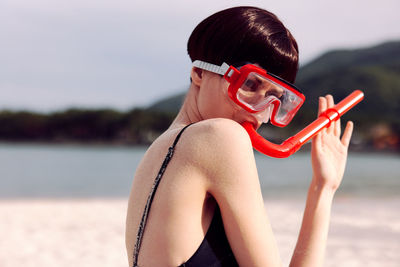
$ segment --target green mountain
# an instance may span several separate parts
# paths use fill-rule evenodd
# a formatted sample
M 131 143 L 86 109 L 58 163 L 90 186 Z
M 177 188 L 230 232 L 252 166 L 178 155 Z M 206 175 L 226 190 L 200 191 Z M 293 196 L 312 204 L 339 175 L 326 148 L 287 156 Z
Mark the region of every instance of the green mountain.
M 299 87 L 303 89 L 308 100 L 302 109 L 306 117 L 316 108 L 319 95 L 331 94 L 338 100 L 343 98 L 355 89 L 359 89 L 363 91 L 365 95 L 364 100 L 353 110 L 347 116 L 352 119 L 357 120 L 361 120 L 366 127 L 374 123 L 383 122 L 400 126 L 400 107 L 399 103 L 400 97 L 400 41 L 386 43 L 372 47 L 360 49 L 331 51 L 321 56 L 300 69 L 296 83 Z

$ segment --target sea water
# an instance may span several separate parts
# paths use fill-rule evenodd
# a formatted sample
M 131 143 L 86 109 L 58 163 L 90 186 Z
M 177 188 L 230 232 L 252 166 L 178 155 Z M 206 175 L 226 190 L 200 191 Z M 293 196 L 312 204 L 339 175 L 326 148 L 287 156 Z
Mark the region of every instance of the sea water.
M 121 198 L 128 197 L 135 170 L 147 147 L 117 146 L 69 145 L 10 143 L 1 143 L 0 148 L 0 198 L 51 198 L 55 197 L 68 198 L 114 197 Z M 357 153 L 350 152 L 343 182 L 338 194 L 347 195 L 359 195 L 376 197 L 400 196 L 400 158 L 399 154 Z M 264 197 L 287 197 L 305 195 L 312 175 L 309 152 L 300 152 L 299 152 L 286 159 L 277 159 L 268 157 L 256 152 L 255 155 L 260 182 Z

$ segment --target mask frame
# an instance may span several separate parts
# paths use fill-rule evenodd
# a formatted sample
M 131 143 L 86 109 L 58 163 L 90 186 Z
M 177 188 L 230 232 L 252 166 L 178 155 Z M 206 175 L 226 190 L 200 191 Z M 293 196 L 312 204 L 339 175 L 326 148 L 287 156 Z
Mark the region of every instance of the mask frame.
M 273 74 L 269 73 L 265 70 L 252 64 L 246 64 L 238 68 L 236 68 L 225 63 L 220 66 L 198 60 L 193 62 L 193 66 L 202 69 L 218 74 L 223 75 L 224 79 L 229 82 L 228 95 L 236 104 L 245 110 L 250 113 L 258 113 L 272 106 L 273 106 L 272 111 L 270 114 L 270 120 L 272 124 L 279 127 L 283 127 L 287 126 L 305 101 L 305 97 L 298 88 L 292 84 Z M 266 90 L 265 94 L 269 93 L 272 91 L 279 91 L 281 94 L 280 98 L 276 95 L 265 95 L 260 97 L 255 91 L 260 87 L 267 85 L 273 88 L 271 91 Z M 247 101 L 240 96 L 247 93 L 262 100 L 260 102 L 255 104 Z M 253 83 L 254 88 L 248 89 L 247 84 L 250 79 L 257 80 L 258 84 L 255 86 Z M 249 90 L 255 90 L 252 92 Z

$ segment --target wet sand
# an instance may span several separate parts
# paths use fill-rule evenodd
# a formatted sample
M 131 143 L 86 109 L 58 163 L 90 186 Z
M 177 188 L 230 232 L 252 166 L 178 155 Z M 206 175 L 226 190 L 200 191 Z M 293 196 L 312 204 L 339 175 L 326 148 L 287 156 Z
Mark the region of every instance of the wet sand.
M 83 199 L 39 199 L 37 200 L 0 200 L 0 266 L 5 267 L 22 266 L 26 267 L 35 266 L 48 267 L 52 266 L 65 267 L 77 266 L 81 267 L 106 266 L 114 267 L 128 266 L 124 241 L 125 219 L 127 199 L 95 199 L 91 200 Z M 391 267 L 400 266 L 400 197 L 376 198 L 352 198 L 343 196 L 336 198 L 333 207 L 331 224 L 325 263 L 329 267 L 337 266 L 352 267 L 362 266 Z M 275 232 L 284 265 L 287 266 L 294 248 L 302 217 L 302 212 L 304 205 L 304 199 L 272 199 L 266 201 L 266 208 Z

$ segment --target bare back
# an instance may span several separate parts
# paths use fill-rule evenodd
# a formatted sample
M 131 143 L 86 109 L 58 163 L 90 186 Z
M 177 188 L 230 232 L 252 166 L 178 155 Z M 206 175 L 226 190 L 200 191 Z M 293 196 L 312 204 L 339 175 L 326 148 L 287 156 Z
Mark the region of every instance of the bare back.
M 206 180 L 203 174 L 194 167 L 185 148 L 190 142 L 190 126 L 183 134 L 175 149 L 173 157 L 165 171 L 154 198 L 147 224 L 139 256 L 139 262 L 145 266 L 159 266 L 167 264 L 173 266 L 177 266 L 191 257 L 202 241 L 211 221 L 215 206 L 215 201 L 207 192 Z M 177 128 L 168 130 L 151 145 L 138 167 L 135 174 L 128 207 L 126 231 L 126 244 L 130 266 L 132 265 L 133 251 L 139 224 L 149 193 L 170 146 L 181 129 Z
M 234 121 L 220 118 L 201 121 L 189 127 L 183 134 L 176 147 L 172 158 L 157 189 L 149 215 L 138 259 L 139 266 L 178 266 L 192 257 L 203 240 L 210 225 L 217 203 L 221 214 L 224 230 L 230 246 L 239 265 L 248 266 L 278 266 L 279 255 L 269 222 L 266 215 L 250 140 L 244 128 Z M 132 266 L 133 251 L 138 228 L 148 196 L 155 178 L 167 152 L 181 128 L 170 129 L 159 137 L 148 150 L 136 171 L 129 201 L 126 231 L 126 242 L 129 260 Z

